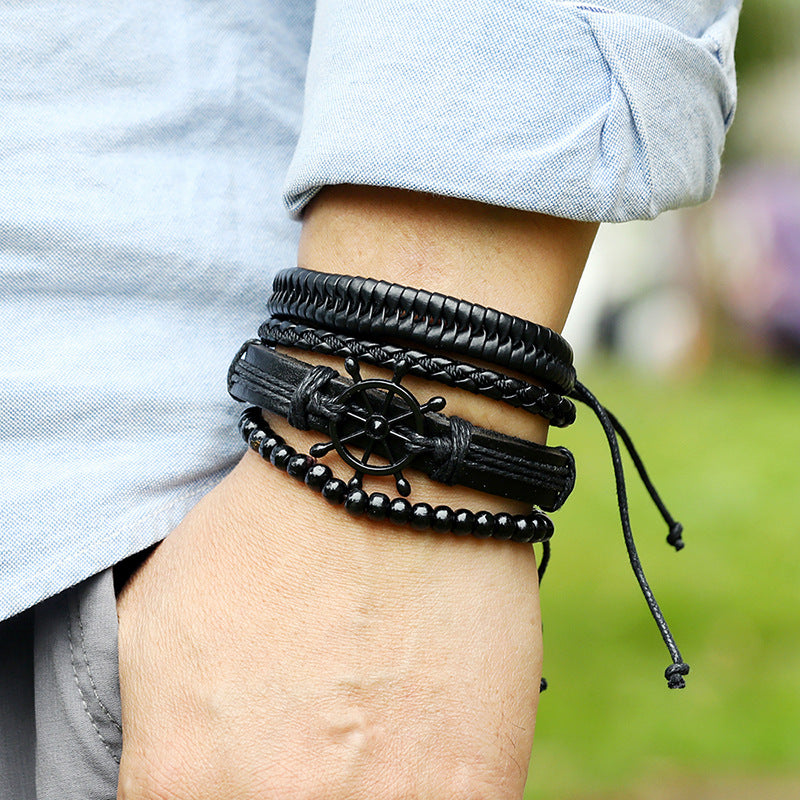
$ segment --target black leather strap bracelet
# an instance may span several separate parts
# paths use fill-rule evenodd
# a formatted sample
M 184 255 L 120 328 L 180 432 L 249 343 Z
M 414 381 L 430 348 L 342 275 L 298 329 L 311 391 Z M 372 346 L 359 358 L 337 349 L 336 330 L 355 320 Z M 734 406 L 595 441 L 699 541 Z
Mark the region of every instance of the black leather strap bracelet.
M 353 485 L 333 476 L 332 470 L 309 455 L 298 453 L 270 428 L 263 419 L 259 408 L 252 407 L 245 410 L 240 417 L 239 428 L 241 435 L 250 448 L 264 459 L 320 494 L 332 505 L 342 505 L 351 516 L 363 516 L 375 520 L 386 520 L 398 525 L 408 525 L 418 531 L 429 529 L 437 532 L 530 543 L 547 542 L 553 535 L 553 523 L 546 515 L 534 510 L 529 515 L 513 515 L 502 512 L 496 514 L 486 511 L 473 512 L 466 509 L 454 510 L 444 505 L 433 507 L 424 502 L 412 504 L 403 497 L 393 498 L 381 492 L 366 493 L 360 485 Z
M 424 345 L 430 349 L 456 353 L 515 370 L 539 380 L 549 387 L 556 387 L 566 394 L 574 388 L 576 378 L 570 345 L 553 330 L 502 312 L 441 294 L 362 277 L 320 273 L 300 268 L 281 271 L 274 279 L 268 310 L 275 318 L 310 324 L 318 324 L 329 330 L 357 335 L 386 336 Z
M 334 449 L 357 473 L 395 475 L 400 493 L 407 494 L 402 469 L 411 464 L 431 478 L 449 485 L 457 484 L 500 497 L 527 502 L 549 511 L 560 508 L 573 488 L 575 475 L 573 455 L 564 447 L 547 447 L 472 425 L 464 420 L 435 413 L 445 405 L 441 397 L 422 404 L 399 383 L 402 375 L 397 369 L 394 380 L 362 380 L 350 361 L 352 381 L 343 380 L 336 371 L 326 367 L 315 367 L 280 353 L 254 340 L 245 344 L 229 369 L 228 386 L 231 396 L 285 417 L 295 428 L 316 430 L 329 435 L 332 441 L 312 448 L 312 455 L 321 455 Z M 387 457 L 388 464 L 368 463 L 373 453 Z
M 503 402 L 509 405 L 543 417 L 556 427 L 566 427 L 575 421 L 575 406 L 569 399 L 557 393 L 498 372 L 440 355 L 409 349 L 391 344 L 379 343 L 285 320 L 269 319 L 259 327 L 259 335 L 263 343 L 272 346 L 278 345 L 345 358 L 350 355 L 363 362 L 391 370 L 398 361 L 405 360 L 410 374 Z

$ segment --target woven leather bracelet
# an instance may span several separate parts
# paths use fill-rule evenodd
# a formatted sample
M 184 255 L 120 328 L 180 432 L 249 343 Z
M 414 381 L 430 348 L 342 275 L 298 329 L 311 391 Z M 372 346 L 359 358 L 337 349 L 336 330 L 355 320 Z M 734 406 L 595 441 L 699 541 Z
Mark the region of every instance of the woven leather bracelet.
M 391 466 L 366 468 L 370 474 L 396 474 L 413 462 L 414 468 L 447 485 L 456 484 L 504 498 L 522 501 L 552 512 L 562 505 L 575 485 L 574 458 L 565 447 L 548 447 L 475 426 L 463 420 L 434 412 L 445 404 L 441 397 L 420 405 L 409 391 L 397 383 L 382 380 L 346 381 L 330 368 L 313 366 L 280 353 L 256 341 L 247 342 L 232 363 L 228 378 L 228 390 L 235 399 L 251 403 L 287 418 L 295 428 L 316 430 L 332 436 L 327 451 L 335 448 L 341 457 L 358 471 L 364 469 L 365 462 L 349 448 L 373 449 L 388 457 Z M 320 447 L 313 455 L 322 454 Z
M 275 318 L 320 325 L 330 330 L 358 335 L 388 336 L 424 345 L 431 349 L 457 353 L 521 372 L 565 393 L 573 389 L 576 380 L 570 345 L 553 330 L 499 311 L 441 294 L 362 277 L 326 274 L 298 268 L 281 271 L 274 280 L 267 308 Z

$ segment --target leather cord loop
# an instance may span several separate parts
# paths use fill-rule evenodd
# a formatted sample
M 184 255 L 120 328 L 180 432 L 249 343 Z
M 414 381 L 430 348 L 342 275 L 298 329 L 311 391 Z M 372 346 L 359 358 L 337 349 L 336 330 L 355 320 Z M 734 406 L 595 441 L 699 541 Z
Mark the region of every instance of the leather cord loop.
M 307 372 L 291 395 L 287 420 L 292 427 L 301 430 L 308 430 L 310 426 L 308 418 L 308 411 L 314 397 L 323 387 L 327 385 L 334 376 L 339 375 L 333 369 L 323 366 L 315 366 Z
M 474 427 L 471 423 L 461 418 L 454 416 L 450 418 L 450 435 L 447 440 L 437 439 L 439 450 L 434 454 L 441 464 L 431 474 L 431 478 L 446 484 L 453 484 L 463 465 L 471 444 Z

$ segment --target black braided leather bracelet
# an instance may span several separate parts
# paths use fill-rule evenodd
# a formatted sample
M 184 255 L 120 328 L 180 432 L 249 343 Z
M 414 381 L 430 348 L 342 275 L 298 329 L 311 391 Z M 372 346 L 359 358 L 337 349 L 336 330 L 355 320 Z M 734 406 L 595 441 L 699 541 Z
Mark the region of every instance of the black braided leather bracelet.
M 400 525 L 408 525 L 418 531 L 429 529 L 437 532 L 513 541 L 521 543 L 546 543 L 553 535 L 553 524 L 547 516 L 535 511 L 528 515 L 513 515 L 502 512 L 496 514 L 486 511 L 473 512 L 466 509 L 454 510 L 445 505 L 433 507 L 424 502 L 412 504 L 402 496 L 392 499 L 380 492 L 367 493 L 359 485 L 346 482 L 333 476 L 332 470 L 309 455 L 298 453 L 270 428 L 261 416 L 261 409 L 251 406 L 242 413 L 239 423 L 240 433 L 249 447 L 263 458 L 320 494 L 332 505 L 342 505 L 351 516 L 364 515 L 375 520 L 385 520 Z
M 273 291 L 268 302 L 268 310 L 276 318 L 321 325 L 327 329 L 352 334 L 397 337 L 438 350 L 462 354 L 521 372 L 567 393 L 575 386 L 575 373 L 570 345 L 553 330 L 502 312 L 441 294 L 362 277 L 327 274 L 297 268 L 279 272 L 273 283 Z
M 445 405 L 440 397 L 421 405 L 400 383 L 397 373 L 394 381 L 362 380 L 356 369 L 353 381 L 344 381 L 334 369 L 313 366 L 280 353 L 254 340 L 245 344 L 229 368 L 228 392 L 235 398 L 283 416 L 296 428 L 314 430 L 331 435 L 330 445 L 319 445 L 313 454 L 320 455 L 333 449 L 355 470 L 378 475 L 395 474 L 401 494 L 407 494 L 402 469 L 413 462 L 414 468 L 447 485 L 456 484 L 504 498 L 522 501 L 552 512 L 562 505 L 575 485 L 574 458 L 565 447 L 548 447 L 481 428 L 459 418 L 435 413 Z M 388 456 L 389 465 L 368 464 L 371 453 Z M 350 447 L 364 450 L 367 457 L 355 454 Z
M 259 335 L 263 343 L 273 346 L 280 345 L 323 354 L 344 357 L 352 356 L 363 362 L 391 370 L 398 361 L 405 360 L 410 374 L 504 402 L 509 405 L 543 417 L 556 427 L 566 427 L 575 421 L 575 406 L 568 398 L 535 384 L 528 383 L 503 374 L 444 356 L 356 338 L 320 328 L 299 324 L 286 320 L 268 319 L 259 327 Z

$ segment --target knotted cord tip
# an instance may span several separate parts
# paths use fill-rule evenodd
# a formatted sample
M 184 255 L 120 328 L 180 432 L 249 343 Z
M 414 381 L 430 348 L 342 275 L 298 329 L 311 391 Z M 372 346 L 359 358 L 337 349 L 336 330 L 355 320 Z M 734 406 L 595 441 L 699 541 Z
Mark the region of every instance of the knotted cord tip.
M 688 675 L 690 669 L 689 665 L 683 662 L 674 663 L 667 667 L 664 674 L 670 689 L 681 689 L 685 688 L 685 681 L 683 676 Z
M 677 552 L 684 548 L 685 544 L 682 538 L 683 527 L 680 522 L 675 521 L 670 526 L 669 532 L 666 540 Z

